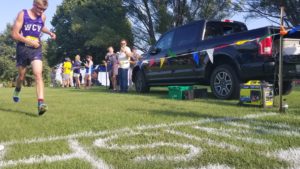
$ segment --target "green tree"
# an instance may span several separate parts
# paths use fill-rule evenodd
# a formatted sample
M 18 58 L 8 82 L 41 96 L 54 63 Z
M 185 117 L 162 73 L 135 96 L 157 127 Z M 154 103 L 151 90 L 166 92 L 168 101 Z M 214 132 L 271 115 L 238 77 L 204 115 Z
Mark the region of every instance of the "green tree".
M 279 24 L 280 12 L 280 8 L 281 6 L 285 7 L 285 13 L 286 15 L 284 19 L 286 24 L 289 26 L 296 26 L 300 24 L 300 9 L 299 11 L 300 1 L 298 0 L 246 0 L 248 1 L 242 0 L 237 0 L 235 4 L 240 10 L 238 11 L 246 13 L 246 18 L 265 18 L 273 22 L 274 23 Z
M 5 31 L 1 34 L 0 35 L 0 80 L 3 82 L 8 83 L 11 85 L 13 81 L 17 74 L 17 70 L 15 66 L 15 57 L 16 53 L 15 48 L 16 43 L 14 42 L 10 36 L 12 26 L 9 24 L 8 24 Z
M 12 25 L 8 24 L 4 33 L 0 34 L 0 79 L 3 83 L 4 82 L 10 86 L 14 83 L 14 81 L 17 76 L 18 72 L 16 66 L 16 42 L 10 37 Z M 50 73 L 49 69 L 50 69 L 47 63 L 46 59 L 43 59 L 43 66 L 44 64 L 43 71 L 43 77 L 46 84 L 49 82 Z M 29 66 L 28 71 L 26 75 L 26 79 L 24 83 L 27 86 L 32 86 L 33 84 L 34 79 L 32 71 Z M 44 48 L 43 51 L 43 55 L 47 54 L 46 53 L 45 48 L 47 46 L 46 43 L 43 43 Z
M 51 23 L 54 27 L 58 39 L 55 42 L 49 43 L 48 54 L 51 55 L 49 61 L 50 65 L 54 65 L 62 61 L 64 57 L 73 57 L 77 54 L 79 54 L 83 57 L 88 54 L 94 56 L 95 63 L 100 63 L 105 56 L 107 47 L 111 45 L 115 47 L 118 50 L 120 40 L 124 38 L 128 40 L 129 44 L 134 40 L 131 31 L 131 26 L 129 22 L 126 18 L 126 12 L 123 7 L 121 0 L 64 0 L 61 6 L 59 6 L 55 15 Z
M 232 5 L 231 0 L 163 0 L 124 0 L 124 4 L 127 8 L 128 13 L 133 24 L 133 31 L 136 43 L 141 49 L 146 50 L 146 46 L 152 45 L 156 41 L 157 33 L 161 34 L 174 27 L 182 25 L 194 20 L 206 19 L 215 20 L 219 20 L 229 16 L 233 13 L 234 10 Z

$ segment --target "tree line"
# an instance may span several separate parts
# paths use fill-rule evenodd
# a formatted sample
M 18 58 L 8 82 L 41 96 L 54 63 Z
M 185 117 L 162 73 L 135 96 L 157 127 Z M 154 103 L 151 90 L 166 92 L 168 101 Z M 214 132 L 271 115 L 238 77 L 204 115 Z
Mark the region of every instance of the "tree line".
M 127 39 L 130 47 L 134 46 L 145 52 L 149 47 L 155 43 L 161 34 L 172 28 L 185 24 L 194 20 L 206 19 L 211 20 L 219 20 L 232 17 L 235 14 L 244 13 L 245 19 L 261 17 L 266 18 L 277 23 L 279 16 L 279 9 L 282 4 L 286 9 L 285 23 L 290 26 L 297 26 L 300 22 L 299 11 L 300 1 L 296 0 L 63 0 L 62 4 L 58 6 L 55 14 L 51 21 L 53 26 L 53 30 L 57 35 L 57 41 L 46 41 L 44 44 L 44 55 L 46 59 L 46 65 L 54 66 L 62 61 L 66 57 L 73 57 L 78 54 L 82 56 L 89 55 L 93 55 L 95 63 L 101 63 L 107 51 L 106 50 L 108 46 L 112 46 L 119 51 L 119 43 L 121 39 Z M 0 81 L 11 81 L 17 74 L 14 61 L 15 51 L 15 43 L 10 37 L 10 33 L 11 25 L 8 25 L 6 31 L 0 34 Z M 50 70 L 47 66 L 45 71 Z

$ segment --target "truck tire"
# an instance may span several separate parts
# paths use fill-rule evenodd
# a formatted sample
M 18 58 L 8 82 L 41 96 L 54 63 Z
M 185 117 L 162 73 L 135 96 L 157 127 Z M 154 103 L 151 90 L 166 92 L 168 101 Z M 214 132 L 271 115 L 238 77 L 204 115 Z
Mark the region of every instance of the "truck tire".
M 291 93 L 293 88 L 293 82 L 291 81 L 283 81 L 282 92 L 283 95 L 287 95 Z M 275 96 L 279 95 L 279 88 L 278 83 L 279 82 L 275 83 L 274 91 L 275 95 Z
M 147 85 L 145 77 L 142 71 L 137 71 L 136 74 L 135 84 L 135 88 L 137 93 L 148 93 L 150 91 L 150 87 Z
M 237 99 L 239 95 L 240 87 L 239 81 L 237 76 L 234 70 L 228 65 L 221 65 L 216 67 L 211 75 L 210 80 L 210 82 L 211 90 L 215 97 L 219 99 Z

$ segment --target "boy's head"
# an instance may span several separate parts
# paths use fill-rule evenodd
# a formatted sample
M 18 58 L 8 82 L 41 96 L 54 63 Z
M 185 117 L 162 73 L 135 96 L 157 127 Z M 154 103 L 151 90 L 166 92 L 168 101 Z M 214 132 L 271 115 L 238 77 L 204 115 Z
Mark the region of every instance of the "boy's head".
M 34 0 L 33 3 L 35 5 L 40 5 L 46 8 L 48 7 L 48 0 Z
M 35 15 L 40 16 L 44 13 L 43 12 L 47 9 L 48 5 L 48 0 L 34 0 L 33 3 L 33 11 Z

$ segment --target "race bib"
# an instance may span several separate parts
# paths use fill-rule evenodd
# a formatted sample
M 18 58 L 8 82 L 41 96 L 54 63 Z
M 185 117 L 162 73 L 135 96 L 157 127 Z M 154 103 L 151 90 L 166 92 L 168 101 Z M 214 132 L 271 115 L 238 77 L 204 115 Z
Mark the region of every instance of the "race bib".
M 26 36 L 25 38 L 31 41 L 35 41 L 39 42 L 39 39 L 37 37 L 31 36 Z M 27 44 L 24 45 L 26 46 L 33 47 Z

